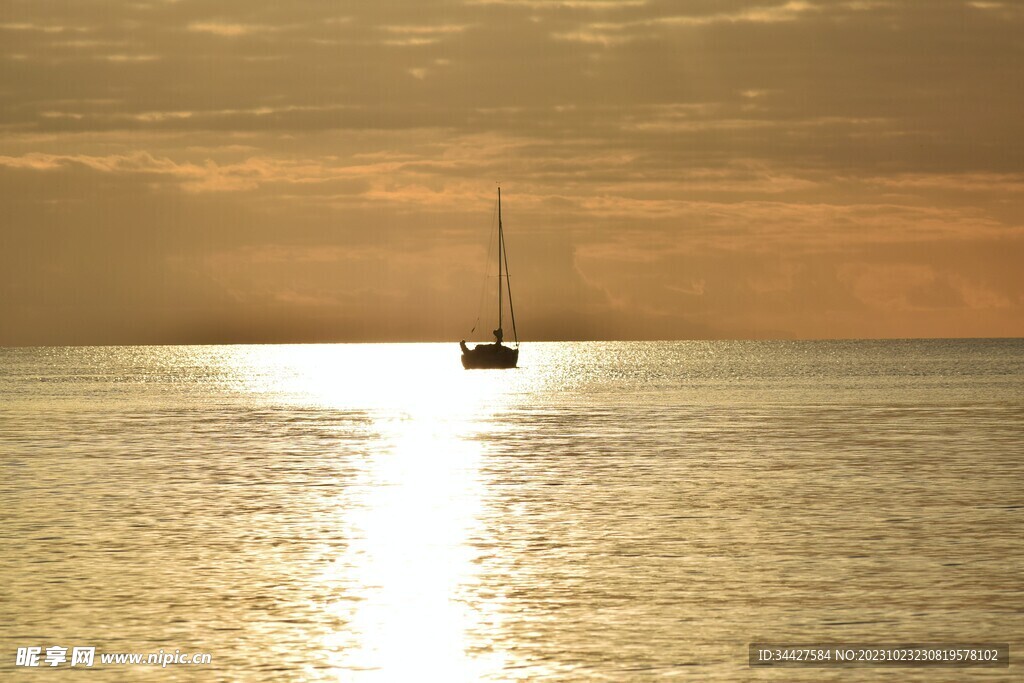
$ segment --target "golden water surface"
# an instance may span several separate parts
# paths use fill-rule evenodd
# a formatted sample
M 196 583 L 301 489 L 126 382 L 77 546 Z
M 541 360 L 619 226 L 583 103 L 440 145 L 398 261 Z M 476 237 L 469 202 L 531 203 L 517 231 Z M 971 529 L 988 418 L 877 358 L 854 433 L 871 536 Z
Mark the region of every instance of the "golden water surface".
M 70 667 L 15 667 L 17 647 L 95 646 L 98 652 L 201 652 L 213 655 L 207 666 L 94 666 L 88 680 L 405 681 L 546 680 L 877 680 L 1012 679 L 1021 670 L 750 670 L 746 644 L 759 640 L 875 642 L 995 641 L 1021 650 L 1024 630 L 1024 343 L 997 341 L 910 342 L 525 344 L 517 371 L 463 371 L 456 345 L 369 345 L 0 349 L 0 503 L 0 674 L 32 680 Z

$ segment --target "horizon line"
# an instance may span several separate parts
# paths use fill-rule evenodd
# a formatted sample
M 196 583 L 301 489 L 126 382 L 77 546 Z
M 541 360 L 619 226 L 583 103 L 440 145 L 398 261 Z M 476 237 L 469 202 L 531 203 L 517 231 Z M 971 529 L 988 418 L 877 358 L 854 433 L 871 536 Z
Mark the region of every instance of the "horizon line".
M 634 339 L 625 338 L 603 339 L 536 339 L 507 345 L 574 343 L 651 343 L 722 342 L 857 342 L 880 341 L 1016 341 L 1024 340 L 1024 336 L 964 337 L 922 336 L 918 337 L 770 337 L 692 338 Z M 185 342 L 97 343 L 67 344 L 28 344 L 0 345 L 0 350 L 16 349 L 149 347 L 192 346 L 235 346 L 366 345 L 459 344 L 454 340 L 368 340 L 327 341 L 225 341 Z M 469 343 L 489 343 L 476 340 L 463 340 Z

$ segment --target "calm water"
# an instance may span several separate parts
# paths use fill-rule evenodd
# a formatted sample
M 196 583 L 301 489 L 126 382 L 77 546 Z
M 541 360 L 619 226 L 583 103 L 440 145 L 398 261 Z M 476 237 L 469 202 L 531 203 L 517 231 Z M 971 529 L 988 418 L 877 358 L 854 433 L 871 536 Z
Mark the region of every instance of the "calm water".
M 0 677 L 42 678 L 47 672 L 14 667 L 18 646 L 95 646 L 100 652 L 209 652 L 214 660 L 208 667 L 95 667 L 83 680 L 595 680 L 907 680 L 1020 679 L 1020 663 L 1007 670 L 750 670 L 746 644 L 753 640 L 896 641 L 1009 641 L 1017 662 L 1024 650 L 1024 340 L 524 344 L 519 371 L 463 371 L 456 344 L 0 349 Z

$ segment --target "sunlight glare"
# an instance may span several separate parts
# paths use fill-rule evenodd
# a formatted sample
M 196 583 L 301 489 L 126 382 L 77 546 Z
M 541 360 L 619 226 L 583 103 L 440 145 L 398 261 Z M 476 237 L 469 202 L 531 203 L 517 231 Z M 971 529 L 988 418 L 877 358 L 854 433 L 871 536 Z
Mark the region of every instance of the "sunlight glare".
M 439 681 L 474 681 L 504 666 L 498 655 L 472 641 L 483 620 L 490 629 L 498 618 L 484 601 L 474 599 L 472 591 L 478 580 L 480 548 L 472 545 L 482 534 L 480 518 L 484 495 L 481 479 L 481 442 L 473 437 L 490 414 L 501 409 L 513 373 L 462 370 L 456 345 L 368 345 L 358 348 L 361 362 L 340 364 L 331 346 L 261 347 L 251 359 L 250 388 L 257 392 L 274 392 L 287 401 L 341 410 L 371 405 L 372 428 L 382 444 L 367 452 L 336 453 L 356 467 L 356 475 L 338 497 L 337 524 L 349 541 L 320 577 L 321 587 L 340 597 L 324 607 L 342 626 L 323 643 L 341 680 L 416 680 L 428 673 Z

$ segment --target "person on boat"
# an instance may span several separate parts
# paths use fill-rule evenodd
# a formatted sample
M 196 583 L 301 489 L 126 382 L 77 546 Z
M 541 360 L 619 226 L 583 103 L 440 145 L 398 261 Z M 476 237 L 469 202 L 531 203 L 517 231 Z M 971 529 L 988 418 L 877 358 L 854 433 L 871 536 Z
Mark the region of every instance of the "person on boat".
M 499 347 L 502 343 L 503 339 L 503 332 L 500 327 L 492 332 L 495 337 L 496 341 L 494 345 Z

